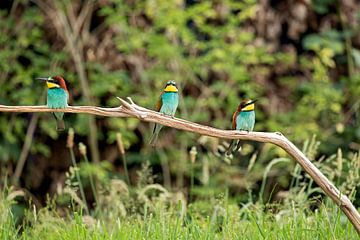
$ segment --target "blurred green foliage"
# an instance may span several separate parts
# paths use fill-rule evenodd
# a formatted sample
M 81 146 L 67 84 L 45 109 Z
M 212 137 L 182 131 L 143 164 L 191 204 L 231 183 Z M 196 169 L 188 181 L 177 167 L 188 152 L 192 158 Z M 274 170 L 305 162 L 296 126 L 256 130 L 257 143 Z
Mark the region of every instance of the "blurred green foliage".
M 220 1 L 144 0 L 135 1 L 113 0 L 104 3 L 96 2 L 87 37 L 77 36 L 83 41 L 86 72 L 94 102 L 98 105 L 111 107 L 120 105 L 115 96 L 131 96 L 136 103 L 145 107 L 153 108 L 166 81 L 172 79 L 179 84 L 181 100 L 177 117 L 224 129 L 229 129 L 231 116 L 242 98 L 246 97 L 259 99 L 256 110 L 257 123 L 255 131 L 280 131 L 298 145 L 315 134 L 323 142 L 319 154 L 331 154 L 342 148 L 346 153 L 359 148 L 360 128 L 359 119 L 360 97 L 359 50 L 347 42 L 347 38 L 355 36 L 355 30 L 346 25 L 342 28 L 329 26 L 327 30 L 322 32 L 307 31 L 293 43 L 283 44 L 294 50 L 288 51 L 283 48 L 273 49 L 267 41 L 258 36 L 255 24 L 260 3 L 254 0 L 238 1 L 232 0 Z M 149 149 L 147 145 L 152 127 L 135 119 L 98 118 L 100 148 L 103 160 L 108 160 L 112 155 L 112 163 L 119 160 L 116 145 L 116 133 L 121 132 L 127 152 L 128 160 L 133 173 L 141 162 L 148 160 L 163 171 L 167 168 L 177 188 L 186 185 L 190 175 L 188 150 L 193 146 L 197 146 L 199 152 L 195 166 L 195 185 L 210 184 L 213 191 L 223 183 L 231 187 L 245 189 L 249 187 L 240 178 L 248 173 L 244 171 L 254 155 L 257 160 L 254 167 L 258 173 L 254 172 L 249 182 L 258 189 L 265 165 L 274 158 L 284 157 L 285 153 L 274 146 L 256 144 L 243 146 L 246 151 L 232 159 L 232 166 L 225 163 L 221 152 L 223 141 L 165 128 L 160 134 L 158 150 Z M 73 60 L 55 27 L 59 19 L 51 17 L 36 4 L 25 0 L 0 9 L 0 103 L 7 105 L 36 105 L 45 103 L 45 86 L 35 81 L 35 77 L 62 74 L 69 83 L 72 105 L 82 105 L 84 101 Z M 31 114 L 18 114 L 0 113 L 0 166 L 9 166 L 13 170 L 21 151 Z M 51 114 L 41 114 L 34 137 L 30 155 L 55 160 L 44 163 L 53 166 L 60 152 L 68 153 L 64 145 L 65 137 L 57 132 Z M 87 136 L 89 130 L 85 116 L 66 114 L 66 123 L 75 129 L 76 137 L 82 139 Z M 337 16 L 335 1 L 314 1 L 310 9 L 315 14 Z M 290 180 L 278 172 L 274 174 L 285 189 Z M 75 9 L 82 9 L 78 1 L 66 1 Z M 211 180 L 206 181 L 204 166 L 210 169 Z M 60 12 L 70 19 L 68 8 L 63 8 Z M 205 187 L 197 190 L 198 196 L 207 191 Z M 283 167 L 289 173 L 293 166 Z M 165 176 L 160 175 L 158 181 L 165 180 Z M 353 69 L 346 71 L 352 63 Z M 94 172 L 91 168 L 83 171 Z

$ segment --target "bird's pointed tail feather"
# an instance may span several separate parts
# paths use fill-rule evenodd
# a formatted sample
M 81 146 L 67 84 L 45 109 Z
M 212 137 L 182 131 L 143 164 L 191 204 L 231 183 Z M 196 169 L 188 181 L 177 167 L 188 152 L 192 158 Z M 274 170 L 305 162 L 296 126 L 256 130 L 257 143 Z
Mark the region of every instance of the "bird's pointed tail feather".
M 231 140 L 230 144 L 226 152 L 225 153 L 226 155 L 230 155 L 232 152 L 233 147 L 235 143 L 235 140 Z
M 232 140 L 226 152 L 225 153 L 226 155 L 230 155 L 232 153 L 237 152 L 240 148 L 241 150 L 241 145 L 239 140 Z M 235 146 L 236 144 L 236 148 Z
M 234 151 L 234 152 L 241 151 L 242 147 L 241 149 L 241 141 L 237 141 L 237 145 Z
M 65 123 L 63 119 L 57 119 L 57 131 L 64 131 L 65 129 Z
M 156 145 L 156 144 L 158 137 L 158 133 L 153 133 L 153 134 L 150 140 L 149 144 L 153 147 L 157 146 Z
M 159 124 L 155 124 L 153 131 L 153 133 L 149 143 L 153 148 L 154 146 L 155 148 L 156 144 L 158 137 L 160 131 L 163 126 Z
M 57 126 L 57 131 L 64 131 L 65 129 L 65 123 L 63 119 L 64 113 L 60 112 L 53 112 L 53 116 L 55 117 Z

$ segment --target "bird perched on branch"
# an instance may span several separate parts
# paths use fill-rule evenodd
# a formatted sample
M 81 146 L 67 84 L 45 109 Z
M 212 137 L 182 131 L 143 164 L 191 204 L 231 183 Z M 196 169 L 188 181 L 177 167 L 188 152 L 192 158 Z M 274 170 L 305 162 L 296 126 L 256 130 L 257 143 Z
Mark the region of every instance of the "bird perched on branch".
M 248 131 L 248 132 L 253 130 L 255 123 L 255 104 L 254 104 L 257 100 L 244 99 L 239 105 L 237 109 L 234 113 L 232 117 L 232 129 L 235 130 L 244 131 Z M 232 140 L 228 149 L 226 152 L 226 155 L 229 155 L 230 153 L 238 151 L 240 148 L 240 140 Z M 234 145 L 236 145 L 236 147 L 234 150 Z
M 55 77 L 41 78 L 36 78 L 39 80 L 45 81 L 47 85 L 48 90 L 47 93 L 47 107 L 50 108 L 57 109 L 66 108 L 68 105 L 69 94 L 67 89 L 65 80 L 60 76 L 53 76 Z M 63 119 L 64 113 L 62 112 L 53 112 L 53 114 L 57 122 L 57 131 L 61 131 L 65 130 L 65 124 Z
M 168 81 L 166 84 L 164 89 L 157 103 L 156 107 L 156 111 L 167 115 L 174 116 L 177 108 L 178 107 L 179 99 L 178 89 L 175 82 L 173 81 Z M 160 131 L 163 126 L 159 124 L 155 124 L 150 142 L 150 145 L 155 146 Z

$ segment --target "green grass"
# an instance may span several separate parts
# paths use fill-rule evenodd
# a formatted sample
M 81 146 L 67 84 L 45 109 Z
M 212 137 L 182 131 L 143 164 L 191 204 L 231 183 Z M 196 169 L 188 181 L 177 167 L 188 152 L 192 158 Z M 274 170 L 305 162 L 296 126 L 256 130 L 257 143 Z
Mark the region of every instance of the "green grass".
M 299 208 L 286 209 L 279 205 L 279 210 L 275 213 L 264 212 L 262 206 L 249 204 L 241 208 L 233 204 L 228 204 L 224 206 L 217 205 L 206 207 L 213 210 L 207 212 L 199 206 L 189 206 L 186 216 L 182 217 L 177 206 L 173 207 L 161 207 L 154 211 L 144 208 L 143 214 L 134 214 L 127 216 L 114 216 L 112 220 L 103 215 L 97 219 L 89 216 L 84 216 L 76 212 L 60 217 L 56 211 L 45 208 L 36 211 L 32 210 L 26 213 L 22 224 L 16 226 L 10 208 L 13 203 L 3 199 L 0 204 L 0 239 L 70 239 L 198 239 L 321 239 L 357 239 L 358 235 L 351 225 L 344 216 L 335 206 L 331 207 L 322 206 L 317 211 L 313 212 Z
M 153 183 L 153 175 L 147 162 L 138 173 L 139 179 L 136 185 L 128 185 L 120 179 L 114 178 L 102 180 L 100 168 L 96 168 L 98 190 L 92 194 L 97 194 L 95 207 L 89 203 L 89 215 L 85 209 L 85 200 L 79 198 L 81 186 L 87 186 L 80 182 L 86 178 L 76 177 L 79 170 L 81 176 L 88 176 L 91 171 L 79 163 L 79 168 L 70 168 L 63 189 L 59 189 L 56 195 L 48 199 L 47 205 L 41 208 L 35 208 L 24 191 L 10 187 L 0 190 L 0 239 L 33 239 L 37 240 L 46 239 L 171 239 L 299 239 L 359 239 L 358 234 L 340 209 L 328 198 L 324 196 L 320 190 L 307 175 L 301 176 L 299 167 L 294 168 L 289 190 L 280 192 L 272 198 L 264 197 L 266 180 L 273 167 L 289 160 L 278 157 L 270 162 L 263 173 L 262 184 L 258 193 L 253 194 L 251 189 L 240 198 L 233 196 L 225 186 L 213 192 L 211 187 L 199 186 L 200 191 L 193 191 L 191 204 L 187 203 L 184 193 L 179 190 L 170 190 L 157 183 Z M 332 181 L 342 182 L 341 191 L 346 193 L 356 202 L 356 187 L 359 181 L 358 175 L 359 169 L 359 155 L 355 154 L 350 160 L 343 160 L 340 150 L 335 164 L 351 169 L 345 173 L 340 171 L 335 179 L 332 167 L 326 168 L 328 163 L 334 163 L 336 154 L 322 161 L 321 169 L 330 176 Z M 308 144 L 304 151 L 309 155 L 317 149 L 314 141 Z M 3 186 L 7 186 L 6 177 Z

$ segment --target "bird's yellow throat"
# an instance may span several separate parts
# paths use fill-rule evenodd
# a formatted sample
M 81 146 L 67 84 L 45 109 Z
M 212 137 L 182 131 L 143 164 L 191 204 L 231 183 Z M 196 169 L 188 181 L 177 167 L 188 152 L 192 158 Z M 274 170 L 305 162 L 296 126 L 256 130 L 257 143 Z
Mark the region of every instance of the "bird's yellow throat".
M 253 111 L 255 107 L 255 104 L 251 104 L 247 106 L 246 107 L 241 109 L 243 111 Z
M 52 88 L 59 88 L 61 87 L 57 84 L 51 82 L 47 82 L 47 86 L 49 89 Z
M 164 92 L 178 92 L 178 90 L 175 86 L 171 85 L 167 85 L 164 90 Z

